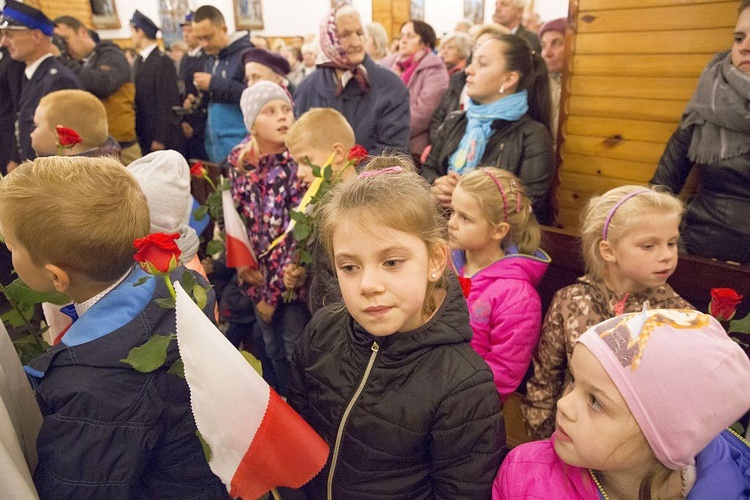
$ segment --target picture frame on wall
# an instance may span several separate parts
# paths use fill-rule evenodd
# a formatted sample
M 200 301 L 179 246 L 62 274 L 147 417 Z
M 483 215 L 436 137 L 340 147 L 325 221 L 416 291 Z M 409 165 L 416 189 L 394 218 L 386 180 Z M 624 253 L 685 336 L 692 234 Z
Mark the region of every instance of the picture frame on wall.
M 90 0 L 90 4 L 92 12 L 93 27 L 97 29 L 117 29 L 121 27 L 120 20 L 116 9 L 115 0 Z
M 262 3 L 261 0 L 233 0 L 235 12 L 235 29 L 263 29 Z
M 417 20 L 424 21 L 424 14 L 425 0 L 411 0 L 410 5 L 410 20 Z
M 342 3 L 348 5 L 352 5 L 352 0 L 331 0 L 331 8 L 335 7 L 337 4 Z
M 476 25 L 482 24 L 484 21 L 484 0 L 464 0 L 464 11 L 463 15 L 464 19 L 470 20 Z

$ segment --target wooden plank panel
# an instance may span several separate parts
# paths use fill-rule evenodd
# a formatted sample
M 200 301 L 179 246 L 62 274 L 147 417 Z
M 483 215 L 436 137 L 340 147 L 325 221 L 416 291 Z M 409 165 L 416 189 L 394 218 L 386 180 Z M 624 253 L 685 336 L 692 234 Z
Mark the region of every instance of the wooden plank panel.
M 676 128 L 672 123 L 648 121 L 620 119 L 601 117 L 596 117 L 575 115 L 568 117 L 566 130 L 568 134 L 601 137 L 610 137 L 619 136 L 627 140 L 654 142 L 665 144 Z
M 706 53 L 711 54 L 731 48 L 733 27 L 721 27 L 723 28 L 648 32 L 638 32 L 622 33 L 614 36 L 610 33 L 586 33 L 578 34 L 575 39 L 575 55 L 596 54 L 661 54 Z
M 620 179 L 625 182 L 646 183 L 652 178 L 656 167 L 656 163 L 650 163 L 586 155 L 567 153 L 563 153 L 563 166 L 561 171 L 597 176 L 601 176 L 616 179 Z
M 570 189 L 558 189 L 557 193 L 558 205 L 561 208 L 565 208 L 574 211 L 582 211 L 586 204 L 593 194 L 589 193 L 583 193 Z
M 571 95 L 568 104 L 569 115 L 584 115 L 652 121 L 660 121 L 677 124 L 685 108 L 687 100 L 674 101 L 647 99 L 637 99 L 627 98 L 615 99 L 608 97 L 595 97 Z
M 561 172 L 561 182 L 560 189 L 571 189 L 579 192 L 580 195 L 584 196 L 589 193 L 601 194 L 611 189 L 628 184 L 646 185 L 646 183 L 635 183 L 625 182 L 620 179 L 615 179 L 598 176 L 592 176 L 584 174 Z
M 649 8 L 631 8 L 590 12 L 585 11 L 579 7 L 577 33 L 641 32 L 679 30 L 689 30 L 697 27 L 710 28 L 734 27 L 737 16 L 736 4 L 731 8 L 732 3 L 709 3 Z
M 566 153 L 579 154 L 598 157 L 620 159 L 653 164 L 657 164 L 663 152 L 664 146 L 663 144 L 639 141 L 630 141 L 626 140 L 614 143 L 598 137 L 588 137 L 568 134 L 565 138 L 563 159 Z
M 660 77 L 666 76 L 677 77 L 698 77 L 706 65 L 712 58 L 714 54 L 689 54 L 671 55 L 652 54 L 644 55 L 615 57 L 608 55 L 581 55 L 573 58 L 573 75 L 601 75 L 624 76 Z
M 675 6 L 699 4 L 704 3 L 716 3 L 716 0 L 579 0 L 579 11 L 601 10 L 630 8 L 649 7 Z M 737 2 L 723 2 L 728 6 L 735 9 L 737 8 Z
M 578 210 L 560 206 L 558 209 L 556 220 L 556 226 L 570 230 L 578 231 L 580 213 Z M 541 245 L 544 249 L 544 240 Z
M 697 77 L 642 77 L 604 76 L 575 75 L 570 82 L 570 93 L 576 95 L 618 97 L 649 99 L 681 100 L 688 101 L 694 92 L 698 79 Z

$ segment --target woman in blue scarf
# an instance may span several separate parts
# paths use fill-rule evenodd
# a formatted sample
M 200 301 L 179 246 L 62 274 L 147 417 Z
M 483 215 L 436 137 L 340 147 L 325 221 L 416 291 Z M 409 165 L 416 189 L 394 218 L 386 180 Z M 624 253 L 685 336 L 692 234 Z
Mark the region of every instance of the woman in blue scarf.
M 549 131 L 550 115 L 550 93 L 546 66 L 539 54 L 534 53 L 526 41 L 514 35 L 502 35 L 487 40 L 475 51 L 472 62 L 466 69 L 469 101 L 465 111 L 450 114 L 439 130 L 429 156 L 422 168 L 422 175 L 433 184 L 433 191 L 444 208 L 450 207 L 453 190 L 460 176 L 473 170 L 478 166 L 494 166 L 511 171 L 522 181 L 531 200 L 536 217 L 542 225 L 554 223 L 553 184 L 555 176 L 555 160 L 552 139 Z

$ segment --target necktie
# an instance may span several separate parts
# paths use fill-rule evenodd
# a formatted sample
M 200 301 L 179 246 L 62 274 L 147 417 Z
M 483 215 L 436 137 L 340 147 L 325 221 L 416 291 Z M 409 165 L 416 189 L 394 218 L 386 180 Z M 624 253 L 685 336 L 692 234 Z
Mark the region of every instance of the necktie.
M 134 81 L 137 78 L 141 63 L 142 63 L 143 59 L 141 55 L 138 55 L 135 59 L 133 69 L 133 77 Z

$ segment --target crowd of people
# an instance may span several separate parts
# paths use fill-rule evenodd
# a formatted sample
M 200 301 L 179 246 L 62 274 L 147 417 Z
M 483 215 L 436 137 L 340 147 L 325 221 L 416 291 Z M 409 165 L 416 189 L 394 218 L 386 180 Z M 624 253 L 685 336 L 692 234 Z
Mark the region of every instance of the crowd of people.
M 323 16 L 318 34 L 278 43 L 242 31 L 230 32 L 220 9 L 206 4 L 187 14 L 181 25 L 183 40 L 161 51 L 157 24 L 136 9 L 130 20 L 132 55 L 102 39 L 72 15 L 52 20 L 28 4 L 7 0 L 0 22 L 0 91 L 3 95 L 0 130 L 0 230 L 18 276 L 35 291 L 64 293 L 72 301 L 62 312 L 45 303 L 51 349 L 24 367 L 39 406 L 28 405 L 30 387 L 16 383 L 2 394 L 0 463 L 13 464 L 0 492 L 23 492 L 21 498 L 228 498 L 227 488 L 209 468 L 192 418 L 187 382 L 171 373 L 179 355 L 175 342 L 168 345 L 165 364 L 145 373 L 122 363 L 132 350 L 175 323 L 175 310 L 154 301 L 170 296 L 167 281 L 151 279 L 133 260 L 133 242 L 152 233 L 173 233 L 182 258 L 170 276 L 209 287 L 203 313 L 223 325 L 228 341 L 259 359 L 263 377 L 331 447 L 324 469 L 300 490 L 281 491 L 282 498 L 561 498 L 740 498 L 750 490 L 750 446 L 735 430 L 725 430 L 750 412 L 750 396 L 742 384 L 750 374 L 750 360 L 714 317 L 696 310 L 666 283 L 677 267 L 679 251 L 747 263 L 750 233 L 746 220 L 749 143 L 742 114 L 750 95 L 750 0 L 742 2 L 731 48 L 711 60 L 648 186 L 620 186 L 587 201 L 579 228 L 586 275 L 556 293 L 546 312 L 536 288 L 552 262 L 544 247 L 541 225 L 555 224 L 556 149 L 561 82 L 565 67 L 565 19 L 549 20 L 531 31 L 523 26 L 525 0 L 497 0 L 492 24 L 473 26 L 463 20 L 439 39 L 431 25 L 415 19 L 404 23 L 393 48 L 382 25 L 364 23 L 355 7 L 340 3 Z M 256 263 L 234 267 L 200 245 L 187 160 L 211 161 L 224 176 Z M 315 225 L 308 240 L 287 234 L 298 207 L 325 165 L 328 190 L 311 210 Z M 513 392 L 523 394 L 521 409 L 531 442 L 508 451 L 501 408 Z M 677 195 L 694 163 L 700 165 L 701 185 L 687 206 Z M 21 373 L 17 360 L 0 357 L 0 390 Z

